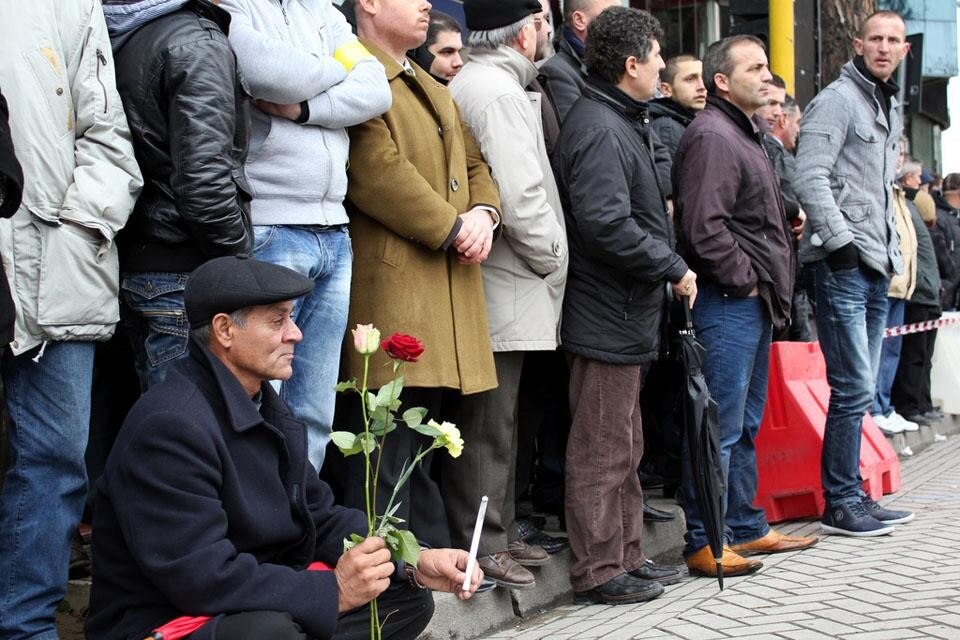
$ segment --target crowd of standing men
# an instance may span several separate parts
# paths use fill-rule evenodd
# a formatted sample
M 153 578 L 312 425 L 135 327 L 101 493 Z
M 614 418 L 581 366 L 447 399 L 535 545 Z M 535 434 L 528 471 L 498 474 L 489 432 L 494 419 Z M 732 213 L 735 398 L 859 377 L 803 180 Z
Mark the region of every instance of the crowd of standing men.
M 0 190 L 2 278 L 3 388 L 9 419 L 10 456 L 0 506 L 0 637 L 55 638 L 54 611 L 65 590 L 72 538 L 83 510 L 95 347 L 123 320 L 143 395 L 97 483 L 90 638 L 143 637 L 177 615 L 221 615 L 191 638 L 363 636 L 355 607 L 387 591 L 401 613 L 385 632 L 412 639 L 429 619 L 432 605 L 394 585 L 445 588 L 466 575 L 447 547 L 467 549 L 480 496 L 490 499 L 477 562 L 491 585 L 527 589 L 560 543 L 527 524 L 518 529 L 516 487 L 528 485 L 529 463 L 517 449 L 536 448 L 540 475 L 558 475 L 571 554 L 570 580 L 578 602 L 618 604 L 653 599 L 681 578 L 679 568 L 656 565 L 643 552 L 642 390 L 674 386 L 666 356 L 669 307 L 687 304 L 705 353 L 704 375 L 718 409 L 726 527 L 722 563 L 725 575 L 749 574 L 763 566 L 753 555 L 807 549 L 817 538 L 782 536 L 753 504 L 757 489 L 756 438 L 764 411 L 771 341 L 812 339 L 811 306 L 831 388 L 822 458 L 825 533 L 865 537 L 887 534 L 914 514 L 885 509 L 864 494 L 859 473 L 861 420 L 871 410 L 890 433 L 904 428 L 891 404 L 919 420 L 936 418 L 928 393 L 933 333 L 900 343 L 883 342 L 883 328 L 956 308 L 959 175 L 948 175 L 935 199 L 925 195 L 916 163 L 904 164 L 894 71 L 908 51 L 903 20 L 890 10 L 874 13 L 858 28 L 852 61 L 802 112 L 770 69 L 762 40 L 731 36 L 710 45 L 702 61 L 688 54 L 662 60 L 663 32 L 655 17 L 612 0 L 567 0 L 555 42 L 549 5 L 541 0 L 465 0 L 466 43 L 458 24 L 420 0 L 198 0 L 39 0 L 27 8 L 0 8 L 0 83 L 3 124 Z M 364 359 L 344 337 L 348 325 L 367 324 L 420 337 L 427 349 L 406 371 L 402 402 L 458 424 L 467 444 L 459 461 L 424 461 L 402 491 L 397 515 L 434 554 L 417 570 L 396 571 L 375 541 L 336 555 L 357 513 L 333 505 L 364 508 L 363 463 L 328 447 L 333 426 L 363 429 L 360 403 L 335 398 L 335 381 L 364 376 Z M 681 467 L 677 494 L 688 522 L 684 555 L 691 574 L 716 575 L 683 444 L 663 434 Z M 424 441 L 412 430 L 398 429 L 379 465 L 383 500 Z M 222 424 L 160 438 L 194 388 L 203 389 Z M 217 290 L 225 263 L 249 284 L 232 298 Z M 368 371 L 372 388 L 391 379 L 385 355 L 376 354 Z M 295 345 L 293 366 L 269 369 L 258 359 Z M 270 449 L 269 465 L 251 455 L 251 442 Z M 305 571 L 316 559 L 335 565 L 333 573 Z M 279 398 L 263 382 L 282 379 Z

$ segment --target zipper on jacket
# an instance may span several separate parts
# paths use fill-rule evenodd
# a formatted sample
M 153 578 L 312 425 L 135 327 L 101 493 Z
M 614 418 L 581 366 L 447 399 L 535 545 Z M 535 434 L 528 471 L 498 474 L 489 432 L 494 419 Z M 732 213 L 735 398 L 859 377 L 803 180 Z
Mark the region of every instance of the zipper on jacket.
M 101 74 L 101 68 L 105 68 L 107 64 L 107 61 L 101 49 L 97 47 L 96 54 L 98 61 L 96 73 L 97 79 L 103 91 L 104 105 L 103 113 L 106 114 L 108 111 L 108 101 L 107 97 L 108 95 L 107 88 L 102 79 Z

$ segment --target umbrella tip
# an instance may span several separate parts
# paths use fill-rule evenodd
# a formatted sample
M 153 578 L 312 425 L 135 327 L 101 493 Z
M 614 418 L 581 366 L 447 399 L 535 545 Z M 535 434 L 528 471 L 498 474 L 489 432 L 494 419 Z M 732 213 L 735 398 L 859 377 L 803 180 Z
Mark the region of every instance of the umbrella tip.
M 716 563 L 717 570 L 717 574 L 719 589 L 721 592 L 724 588 L 724 584 L 723 569 L 722 561 L 718 560 Z

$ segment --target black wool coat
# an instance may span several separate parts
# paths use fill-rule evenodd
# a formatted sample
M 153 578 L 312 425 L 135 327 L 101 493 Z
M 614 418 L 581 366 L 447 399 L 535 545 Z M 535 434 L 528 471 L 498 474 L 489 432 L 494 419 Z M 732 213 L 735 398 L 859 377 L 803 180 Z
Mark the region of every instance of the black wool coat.
M 314 560 L 335 566 L 341 554 L 344 536 L 366 532 L 366 520 L 361 511 L 335 506 L 331 492 L 306 459 L 306 426 L 294 418 L 269 384 L 263 383 L 260 410 L 230 371 L 204 347 L 192 342 L 190 356 L 137 402 L 123 425 L 98 485 L 98 500 L 93 527 L 93 584 L 86 630 L 89 640 L 142 640 L 151 630 L 181 615 L 212 615 L 251 610 L 288 611 L 311 638 L 331 638 L 338 620 L 338 589 L 334 573 L 303 570 Z M 217 620 L 198 631 L 197 640 L 213 639 Z

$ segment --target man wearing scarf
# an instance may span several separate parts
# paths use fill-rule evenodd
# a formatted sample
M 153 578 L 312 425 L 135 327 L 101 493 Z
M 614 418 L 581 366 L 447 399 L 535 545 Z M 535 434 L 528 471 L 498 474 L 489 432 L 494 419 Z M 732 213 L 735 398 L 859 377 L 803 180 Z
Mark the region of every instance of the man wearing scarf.
M 892 524 L 910 521 L 914 514 L 883 509 L 864 494 L 859 469 L 862 418 L 871 405 L 879 363 L 887 309 L 886 300 L 890 275 L 904 270 L 894 219 L 893 189 L 902 124 L 895 97 L 899 89 L 890 79 L 908 50 L 903 19 L 892 11 L 877 11 L 865 20 L 853 42 L 857 56 L 843 67 L 839 76 L 808 105 L 801 127 L 797 158 L 796 183 L 806 185 L 798 195 L 811 227 L 800 243 L 800 259 L 805 264 L 807 293 L 815 301 L 817 327 L 831 391 L 822 447 L 821 473 L 826 505 L 821 525 L 827 533 L 863 537 L 892 533 Z

